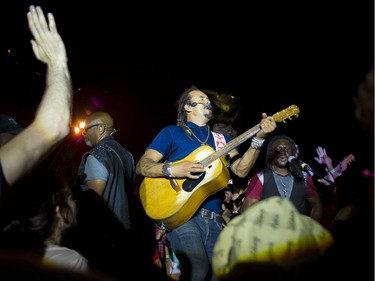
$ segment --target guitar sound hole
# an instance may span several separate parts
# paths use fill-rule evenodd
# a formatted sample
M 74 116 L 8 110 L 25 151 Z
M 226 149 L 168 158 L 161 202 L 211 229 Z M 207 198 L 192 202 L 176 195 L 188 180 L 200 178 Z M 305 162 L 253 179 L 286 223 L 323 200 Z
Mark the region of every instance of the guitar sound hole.
M 205 172 L 203 173 L 197 172 L 195 173 L 190 173 L 194 175 L 199 175 L 201 176 L 197 179 L 186 179 L 182 185 L 183 190 L 187 192 L 189 192 L 193 191 L 196 186 L 204 179 Z

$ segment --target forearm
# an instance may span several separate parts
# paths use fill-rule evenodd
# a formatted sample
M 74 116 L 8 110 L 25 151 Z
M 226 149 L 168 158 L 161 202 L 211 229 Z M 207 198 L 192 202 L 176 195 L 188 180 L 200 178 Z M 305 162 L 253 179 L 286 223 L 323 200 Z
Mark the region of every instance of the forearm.
M 231 164 L 230 168 L 235 175 L 241 178 L 243 178 L 247 176 L 251 169 L 254 165 L 260 153 L 260 149 L 255 149 L 251 147 L 249 147 L 249 149 L 244 153 L 242 157 L 238 159 L 233 163 Z
M 329 170 L 329 173 L 331 173 L 334 179 L 335 179 L 340 176 L 341 176 L 341 175 L 343 171 L 343 169 L 341 165 L 341 161 L 335 168 Z
M 72 88 L 69 73 L 66 65 L 59 65 L 59 66 L 48 68 L 46 86 L 44 94 L 40 103 L 35 117 L 33 121 L 25 130 L 6 145 L 0 159 L 3 166 L 4 174 L 7 181 L 10 185 L 18 181 L 22 175 L 26 174 L 49 155 L 53 150 L 70 132 L 71 108 Z
M 148 177 L 164 177 L 163 173 L 162 172 L 163 163 L 158 163 L 149 158 L 141 158 L 137 164 L 136 167 L 136 173 L 143 176 Z
M 325 178 L 331 180 L 333 183 L 337 177 L 341 176 L 342 172 L 341 172 L 342 170 L 340 164 L 338 164 L 334 169 L 332 165 L 326 167 L 327 175 L 326 173 Z
M 69 134 L 70 130 L 72 99 L 72 88 L 70 76 L 66 63 L 60 63 L 60 64 L 47 67 L 47 71 L 46 86 L 44 94 L 38 108 L 34 121 L 35 124 L 43 134 L 46 140 L 51 143 L 46 145 L 55 144 L 64 138 Z
M 36 126 L 35 122 L 26 128 L 26 129 L 3 146 L 0 152 L 0 159 L 2 166 L 4 176 L 8 184 L 12 185 L 18 181 L 21 177 L 29 172 L 35 167 L 52 151 L 54 146 L 51 143 L 45 136 L 44 131 L 40 130 L 40 126 Z
M 70 130 L 70 126 L 72 101 L 72 88 L 70 74 L 68 68 L 68 61 L 64 43 L 57 31 L 55 19 L 52 14 L 48 14 L 48 23 L 41 7 L 30 6 L 27 16 L 29 28 L 33 36 L 31 43 L 34 54 L 39 61 L 47 65 L 46 84 L 44 94 L 40 103 L 33 123 L 48 141 L 46 145 L 46 149 L 57 143 L 69 134 Z

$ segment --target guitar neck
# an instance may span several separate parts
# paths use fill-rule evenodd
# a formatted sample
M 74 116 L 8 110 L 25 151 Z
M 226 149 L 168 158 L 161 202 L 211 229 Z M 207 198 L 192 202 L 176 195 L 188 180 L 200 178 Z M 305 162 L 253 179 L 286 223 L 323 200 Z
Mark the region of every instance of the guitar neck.
M 253 136 L 261 130 L 260 123 L 255 126 L 241 134 L 241 135 L 230 141 L 227 145 L 211 154 L 211 155 L 200 161 L 201 164 L 206 167 L 213 162 L 222 156 L 226 154 Z M 296 105 L 292 105 L 287 108 L 274 114 L 273 117 L 276 122 L 285 122 L 286 118 L 291 119 L 292 116 L 297 116 L 300 111 Z
M 220 149 L 216 151 L 209 156 L 200 161 L 200 162 L 203 166 L 207 166 L 214 161 L 222 156 L 227 154 L 233 149 L 237 147 L 260 131 L 261 130 L 260 125 L 260 123 L 252 128 L 246 131 L 234 139 L 230 141 L 227 145 Z

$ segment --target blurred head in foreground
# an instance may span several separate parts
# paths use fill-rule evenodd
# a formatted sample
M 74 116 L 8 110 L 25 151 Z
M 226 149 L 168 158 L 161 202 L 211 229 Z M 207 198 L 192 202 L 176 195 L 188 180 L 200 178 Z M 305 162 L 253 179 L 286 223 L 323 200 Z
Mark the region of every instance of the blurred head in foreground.
M 316 221 L 309 217 L 299 213 L 289 200 L 278 197 L 271 197 L 256 204 L 234 219 L 223 229 L 215 246 L 213 260 L 214 273 L 221 280 L 257 280 L 258 277 L 267 280 L 272 277 L 276 277 L 280 280 L 299 280 L 303 271 L 306 275 L 306 268 L 318 261 L 333 244 L 333 239 L 330 233 Z

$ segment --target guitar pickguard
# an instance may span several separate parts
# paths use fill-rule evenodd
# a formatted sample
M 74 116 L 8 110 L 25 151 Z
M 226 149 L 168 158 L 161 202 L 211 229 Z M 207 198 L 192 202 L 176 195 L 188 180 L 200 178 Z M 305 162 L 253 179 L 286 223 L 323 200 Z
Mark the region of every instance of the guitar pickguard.
M 197 179 L 186 179 L 183 184 L 182 187 L 184 191 L 189 192 L 193 191 L 195 187 L 199 185 L 199 183 L 203 180 L 205 176 L 205 172 L 200 174 L 202 175 Z

